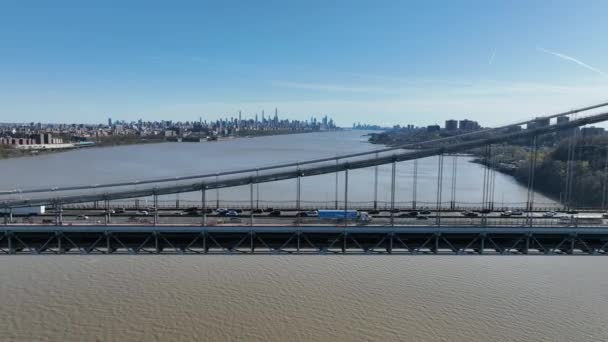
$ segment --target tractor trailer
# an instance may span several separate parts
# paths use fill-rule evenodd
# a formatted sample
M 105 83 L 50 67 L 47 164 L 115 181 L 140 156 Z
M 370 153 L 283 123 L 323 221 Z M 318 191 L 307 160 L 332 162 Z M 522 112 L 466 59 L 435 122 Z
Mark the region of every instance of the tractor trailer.
M 363 222 L 369 222 L 371 219 L 367 212 L 360 212 L 356 210 L 319 210 L 318 215 L 319 219 L 326 220 L 344 220 L 346 216 L 347 220 Z

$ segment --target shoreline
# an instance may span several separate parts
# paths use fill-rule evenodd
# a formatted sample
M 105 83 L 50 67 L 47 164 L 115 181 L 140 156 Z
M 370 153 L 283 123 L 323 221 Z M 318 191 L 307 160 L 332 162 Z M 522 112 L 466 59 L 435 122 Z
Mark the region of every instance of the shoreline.
M 155 138 L 147 139 L 129 136 L 123 137 L 118 136 L 116 139 L 102 139 L 90 140 L 95 145 L 87 146 L 76 146 L 71 148 L 51 149 L 40 149 L 36 150 L 28 149 L 20 149 L 9 146 L 0 145 L 0 160 L 6 160 L 11 159 L 33 157 L 50 154 L 61 153 L 82 149 L 103 148 L 134 145 L 140 145 L 164 143 L 183 143 L 187 144 L 206 143 L 210 143 L 240 139 L 254 138 L 283 135 L 316 133 L 337 132 L 342 131 L 342 129 L 336 130 L 314 131 L 288 132 L 279 132 L 267 134 L 263 134 L 228 136 L 219 137 L 215 140 L 193 141 L 177 141 L 167 140 L 165 137 L 156 139 Z

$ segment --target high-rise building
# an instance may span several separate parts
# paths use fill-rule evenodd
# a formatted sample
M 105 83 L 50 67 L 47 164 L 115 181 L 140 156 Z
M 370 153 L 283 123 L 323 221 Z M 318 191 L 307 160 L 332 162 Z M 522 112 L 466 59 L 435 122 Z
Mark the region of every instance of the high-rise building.
M 108 118 L 108 126 L 111 127 L 112 127 L 112 119 L 110 118 Z
M 445 129 L 449 131 L 454 131 L 458 129 L 458 122 L 459 121 L 450 119 L 445 121 Z
M 481 127 L 480 126 L 476 121 L 465 119 L 459 121 L 459 129 L 468 131 L 477 130 Z

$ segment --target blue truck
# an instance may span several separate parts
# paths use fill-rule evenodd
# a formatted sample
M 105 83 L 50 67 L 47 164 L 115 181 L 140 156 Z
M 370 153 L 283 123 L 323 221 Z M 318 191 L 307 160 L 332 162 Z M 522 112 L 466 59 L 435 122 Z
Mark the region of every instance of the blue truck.
M 347 220 L 354 221 L 365 222 L 369 222 L 371 219 L 367 212 L 360 212 L 356 210 L 319 210 L 318 215 L 319 219 L 326 220 L 344 220 L 346 215 Z

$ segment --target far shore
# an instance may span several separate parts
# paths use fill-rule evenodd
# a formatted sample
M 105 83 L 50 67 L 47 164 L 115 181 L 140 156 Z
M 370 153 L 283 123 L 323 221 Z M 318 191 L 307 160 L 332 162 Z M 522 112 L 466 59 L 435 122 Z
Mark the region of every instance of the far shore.
M 164 137 L 160 137 L 148 136 L 144 137 L 132 136 L 109 136 L 98 139 L 90 140 L 96 144 L 90 146 L 82 147 L 65 148 L 55 149 L 39 149 L 35 150 L 27 149 L 20 149 L 5 145 L 0 145 L 0 160 L 5 159 L 28 157 L 32 157 L 52 153 L 58 153 L 71 151 L 83 148 L 97 148 L 146 144 L 179 142 L 175 140 L 170 140 Z M 235 135 L 219 137 L 215 140 L 204 140 L 199 142 L 193 141 L 184 141 L 180 143 L 211 143 L 221 141 L 225 141 L 244 138 L 253 138 L 278 135 L 299 134 L 322 132 L 336 132 L 335 131 L 300 131 L 296 132 L 282 131 L 255 132 L 254 134 L 246 134 L 250 132 L 245 132 L 241 135 Z

